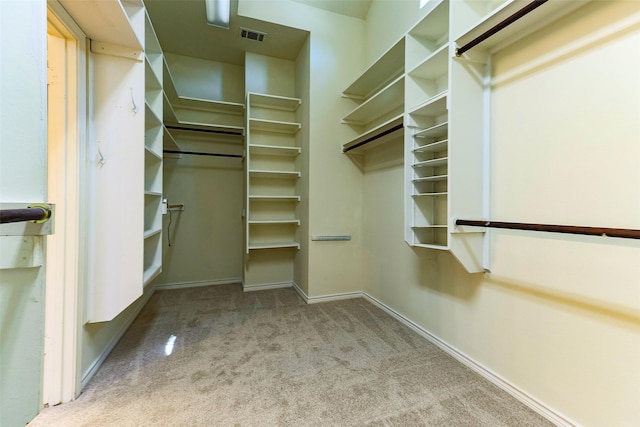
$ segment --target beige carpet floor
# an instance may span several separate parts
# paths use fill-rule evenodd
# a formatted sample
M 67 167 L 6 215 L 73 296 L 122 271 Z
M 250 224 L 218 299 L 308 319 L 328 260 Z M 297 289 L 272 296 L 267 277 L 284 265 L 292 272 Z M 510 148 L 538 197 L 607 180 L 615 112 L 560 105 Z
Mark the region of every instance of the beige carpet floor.
M 365 300 L 357 299 L 306 305 L 292 288 L 244 293 L 240 285 L 217 286 L 156 292 L 78 399 L 43 411 L 29 426 L 395 426 L 549 426 L 549 422 Z

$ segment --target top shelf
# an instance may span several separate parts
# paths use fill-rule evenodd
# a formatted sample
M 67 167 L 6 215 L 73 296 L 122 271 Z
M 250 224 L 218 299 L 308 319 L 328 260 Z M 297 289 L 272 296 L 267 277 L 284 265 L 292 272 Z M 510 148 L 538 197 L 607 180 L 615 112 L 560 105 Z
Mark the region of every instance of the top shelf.
M 135 49 L 143 51 L 143 43 L 134 30 L 137 25 L 134 21 L 139 17 L 135 16 L 140 13 L 145 14 L 142 4 L 112 0 L 85 0 L 81 1 L 67 0 L 59 0 L 63 7 L 73 18 L 91 40 Z
M 296 111 L 301 104 L 301 100 L 298 98 L 293 98 L 287 97 L 253 93 L 248 93 L 248 102 L 251 107 L 257 107 L 281 110 L 291 112 Z
M 343 91 L 343 96 L 363 100 L 368 98 L 374 93 L 404 73 L 405 38 L 403 37 L 397 42 L 352 83 L 348 88 Z
M 498 50 L 536 31 L 587 3 L 592 0 L 578 0 L 566 1 L 552 0 L 543 4 L 523 17 L 480 43 L 473 49 L 488 51 Z M 500 23 L 529 4 L 531 0 L 510 0 L 494 10 L 469 29 L 462 33 L 455 39 L 457 47 L 461 47 Z

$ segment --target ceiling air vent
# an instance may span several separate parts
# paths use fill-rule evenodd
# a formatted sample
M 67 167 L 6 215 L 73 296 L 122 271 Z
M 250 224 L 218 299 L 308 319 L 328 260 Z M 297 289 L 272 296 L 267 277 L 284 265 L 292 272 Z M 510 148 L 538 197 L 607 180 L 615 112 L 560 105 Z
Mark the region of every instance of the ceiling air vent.
M 260 42 L 264 41 L 266 34 L 258 31 L 241 28 L 241 32 L 240 34 L 242 38 L 244 38 Z

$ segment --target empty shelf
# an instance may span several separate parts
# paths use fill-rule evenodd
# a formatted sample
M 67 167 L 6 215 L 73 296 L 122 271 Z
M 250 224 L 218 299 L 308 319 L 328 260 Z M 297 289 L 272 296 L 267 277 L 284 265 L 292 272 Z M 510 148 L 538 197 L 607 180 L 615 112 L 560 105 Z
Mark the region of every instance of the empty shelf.
M 248 248 L 250 250 L 268 249 L 289 248 L 294 248 L 299 249 L 300 247 L 299 243 L 291 241 L 293 242 L 278 242 L 256 243 L 249 243 Z

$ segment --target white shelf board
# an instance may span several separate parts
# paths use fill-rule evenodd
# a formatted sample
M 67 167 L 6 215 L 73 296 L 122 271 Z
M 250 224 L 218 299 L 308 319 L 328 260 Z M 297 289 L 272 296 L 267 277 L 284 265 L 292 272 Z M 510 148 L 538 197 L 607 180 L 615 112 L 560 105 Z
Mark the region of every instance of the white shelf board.
M 448 150 L 448 139 L 444 139 L 446 140 L 442 140 L 424 145 L 417 147 L 411 151 L 416 154 L 425 153 L 442 152 Z
M 435 176 L 423 177 L 417 178 L 412 180 L 413 183 L 436 182 L 446 181 L 448 179 L 448 175 L 439 175 Z
M 290 219 L 286 220 L 249 220 L 248 223 L 251 224 L 263 225 L 280 224 L 285 224 L 300 225 L 300 220 L 296 219 Z
M 143 237 L 145 240 L 162 232 L 161 228 L 157 228 L 157 229 L 146 230 L 144 233 L 144 237 Z
M 154 197 L 161 197 L 162 195 L 162 193 L 161 192 L 151 191 L 146 191 L 144 192 L 145 196 Z
M 432 0 L 431 3 L 432 10 L 428 12 L 426 16 L 407 33 L 414 38 L 423 38 L 435 41 L 440 39 L 448 34 L 449 30 L 449 0 L 444 0 L 436 1 Z
M 132 24 L 123 6 L 119 0 L 85 0 L 81 1 L 73 0 L 60 0 L 61 4 L 78 25 L 85 33 L 88 38 L 94 41 L 125 47 L 131 48 L 142 52 L 144 42 L 138 38 L 132 27 Z
M 432 54 L 411 70 L 408 74 L 412 77 L 416 77 L 424 79 L 435 79 L 446 74 L 448 71 L 448 51 L 449 45 L 445 44 L 439 48 Z
M 248 102 L 250 106 L 255 107 L 265 108 L 295 112 L 301 104 L 301 99 L 295 98 L 271 95 L 250 92 L 248 95 Z
M 440 137 L 444 137 L 448 136 L 448 122 L 444 122 L 433 126 L 429 128 L 414 133 L 414 138 L 423 138 Z
M 444 229 L 448 228 L 448 225 L 444 224 L 440 224 L 438 225 L 418 226 L 412 226 L 411 228 L 415 230 L 420 229 Z
M 162 90 L 162 85 L 158 77 L 155 73 L 150 63 L 152 59 L 145 55 L 145 90 Z
M 174 137 L 173 136 L 166 127 L 167 126 L 163 126 L 163 148 L 165 149 L 174 150 L 178 150 L 180 149 Z
M 433 97 L 416 107 L 412 109 L 409 113 L 411 115 L 429 117 L 436 117 L 446 113 L 447 111 L 447 96 L 448 92 L 445 91 Z
M 145 102 L 145 125 L 147 128 L 152 127 L 158 126 L 162 126 L 162 120 L 158 117 L 156 113 L 146 101 Z
M 151 281 L 161 273 L 162 269 L 162 265 L 158 264 L 154 264 L 145 269 L 143 275 L 143 284 L 144 286 L 148 285 Z
M 295 134 L 300 130 L 301 126 L 299 123 L 270 120 L 250 118 L 249 123 L 250 129 L 256 131 L 260 131 L 273 132 L 287 134 Z
M 250 195 L 249 198 L 250 201 L 272 201 L 281 202 L 279 201 L 286 202 L 298 202 L 301 200 L 300 196 L 270 196 L 254 195 Z
M 417 247 L 432 249 L 443 250 L 449 250 L 449 247 L 445 245 L 429 244 L 412 244 L 412 246 Z
M 151 157 L 156 160 L 161 161 L 162 159 L 162 155 L 156 152 L 152 149 L 149 147 L 145 145 L 145 153 L 146 155 Z
M 448 158 L 446 157 L 442 157 L 444 158 L 440 158 L 428 160 L 416 163 L 411 166 L 415 169 L 426 167 L 432 168 L 446 166 L 448 163 Z
M 428 193 L 414 194 L 413 193 L 412 198 L 431 197 L 438 197 L 447 196 L 448 194 L 448 192 L 440 192 L 436 193 Z
M 592 0 L 573 0 L 569 1 L 555 0 L 545 3 L 531 12 L 482 42 L 469 51 L 478 50 L 498 50 L 534 32 L 582 6 Z M 461 47 L 520 10 L 532 2 L 528 0 L 510 0 L 495 9 L 470 28 L 459 35 L 455 38 L 457 47 Z
M 243 115 L 244 113 L 245 105 L 241 103 L 222 101 L 213 100 L 182 96 L 178 95 L 174 103 L 174 108 L 178 107 L 178 108 L 182 107 L 192 109 L 235 115 Z
M 302 150 L 298 147 L 277 146 L 269 145 L 250 144 L 249 147 L 250 152 L 256 154 L 268 155 L 285 156 L 291 156 L 291 157 L 299 155 Z
M 404 129 L 399 129 L 392 131 L 393 128 L 403 124 L 403 115 L 401 114 L 358 136 L 343 145 L 343 153 L 347 152 L 356 154 L 387 142 L 396 138 L 404 132 Z M 384 133 L 387 133 L 382 137 L 378 136 Z
M 403 74 L 404 70 L 405 54 L 405 41 L 404 37 L 397 42 L 361 74 L 348 88 L 343 91 L 343 96 L 359 99 L 367 99 L 372 94 L 392 80 Z
M 343 118 L 343 123 L 355 125 L 364 125 L 373 122 L 379 117 L 388 112 L 393 111 L 403 106 L 404 100 L 404 76 L 400 76 L 373 96 L 355 108 L 353 111 Z
M 174 122 L 165 122 L 165 125 L 182 127 L 187 129 L 196 130 L 214 131 L 221 132 L 227 132 L 231 133 L 235 135 L 244 135 L 244 127 L 240 126 L 236 126 L 220 124 L 195 122 L 182 120 L 177 120 Z
M 261 170 L 249 170 L 249 177 L 264 178 L 289 179 L 299 179 L 301 175 L 300 172 L 294 171 L 283 171 Z
M 252 243 L 250 242 L 248 246 L 249 250 L 272 249 L 287 248 L 293 248 L 300 249 L 300 244 L 296 242 L 278 242 L 256 243 Z

